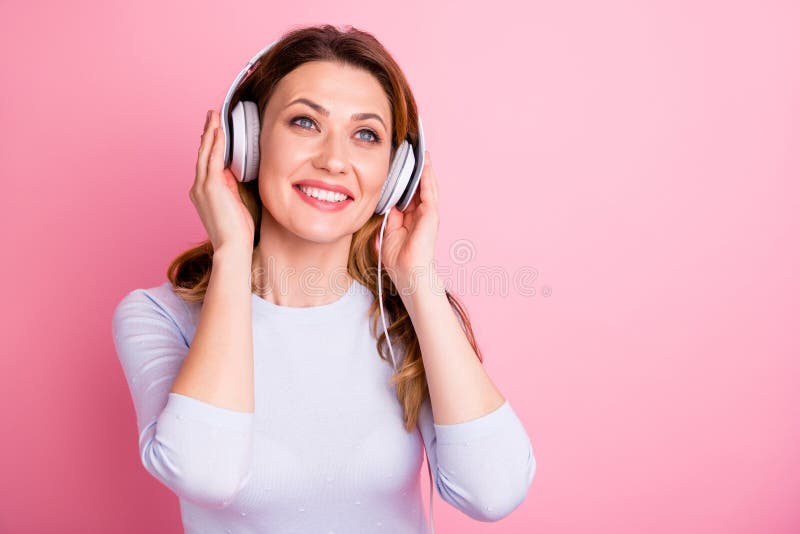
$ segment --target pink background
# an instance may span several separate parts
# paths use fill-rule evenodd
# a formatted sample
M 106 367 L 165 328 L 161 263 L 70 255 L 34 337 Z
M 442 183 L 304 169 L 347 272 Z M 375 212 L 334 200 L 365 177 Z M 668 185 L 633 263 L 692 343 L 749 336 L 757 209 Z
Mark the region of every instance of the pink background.
M 169 260 L 206 234 L 188 197 L 205 110 L 219 107 L 231 80 L 255 52 L 293 26 L 329 22 L 372 31 L 398 59 L 416 93 L 439 182 L 442 215 L 437 255 L 439 266 L 457 265 L 450 248 L 468 246 L 473 256 L 463 269 L 537 270 L 533 297 L 512 288 L 504 295 L 486 288 L 461 293 L 474 322 L 488 372 L 521 418 L 534 444 L 538 470 L 525 503 L 499 523 L 477 523 L 435 496 L 434 517 L 438 533 L 787 533 L 800 531 L 800 375 L 798 213 L 800 207 L 798 3 L 787 2 L 490 2 L 492 10 L 467 10 L 461 2 L 236 2 L 236 13 L 221 2 L 1 2 L 2 149 L 3 341 L 0 380 L 3 437 L 0 442 L 0 533 L 181 533 L 177 498 L 139 464 L 134 411 L 110 333 L 111 311 L 125 292 L 162 283 Z M 421 479 L 427 507 L 427 469 Z

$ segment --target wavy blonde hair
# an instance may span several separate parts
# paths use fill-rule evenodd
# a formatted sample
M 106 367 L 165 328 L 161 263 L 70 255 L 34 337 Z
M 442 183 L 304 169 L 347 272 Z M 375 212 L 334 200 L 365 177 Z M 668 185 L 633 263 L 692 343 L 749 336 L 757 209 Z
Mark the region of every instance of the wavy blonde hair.
M 415 145 L 419 139 L 417 105 L 403 73 L 395 61 L 373 35 L 351 27 L 343 32 L 330 24 L 295 29 L 285 34 L 261 59 L 254 70 L 240 85 L 232 97 L 231 109 L 241 100 L 250 100 L 257 104 L 259 116 L 263 118 L 267 103 L 280 79 L 303 63 L 316 60 L 333 61 L 364 69 L 373 74 L 383 87 L 392 108 L 392 154 L 407 135 Z M 417 424 L 420 407 L 429 395 L 420 346 L 410 318 L 399 294 L 384 267 L 381 272 L 384 311 L 393 348 L 404 347 L 400 366 L 390 381 L 402 406 L 405 428 L 411 433 Z M 369 289 L 375 298 L 370 308 L 371 326 L 379 356 L 391 363 L 386 336 L 379 324 L 380 318 L 377 284 L 377 253 L 375 246 L 383 217 L 375 213 L 352 237 L 347 268 L 349 274 Z M 202 302 L 209 283 L 214 250 L 209 239 L 180 254 L 168 266 L 167 275 L 177 294 L 186 301 Z M 263 204 L 260 199 L 257 179 L 246 183 L 238 183 L 239 193 L 255 222 L 254 248 L 258 245 Z M 479 360 L 483 362 L 465 307 L 446 289 L 446 296 Z

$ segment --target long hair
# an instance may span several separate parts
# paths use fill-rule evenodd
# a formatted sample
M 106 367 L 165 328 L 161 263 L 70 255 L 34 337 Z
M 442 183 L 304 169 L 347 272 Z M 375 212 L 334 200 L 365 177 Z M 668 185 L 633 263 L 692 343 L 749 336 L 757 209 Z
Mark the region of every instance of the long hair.
M 242 99 L 256 102 L 261 118 L 276 85 L 283 77 L 303 63 L 318 60 L 333 61 L 364 69 L 372 74 L 380 82 L 390 102 L 393 129 L 392 154 L 407 136 L 416 144 L 419 136 L 416 102 L 403 73 L 395 61 L 373 35 L 351 27 L 343 32 L 330 24 L 295 29 L 285 34 L 261 59 L 253 71 L 232 95 L 231 109 Z M 386 270 L 381 269 L 383 305 L 392 346 L 396 353 L 401 346 L 400 366 L 389 382 L 396 387 L 396 395 L 402 406 L 405 428 L 411 433 L 417 424 L 420 407 L 429 395 L 420 346 L 410 318 L 400 296 Z M 347 269 L 350 275 L 369 289 L 375 297 L 370 307 L 371 331 L 375 336 L 378 356 L 391 363 L 385 332 L 378 327 L 380 319 L 377 284 L 377 253 L 375 246 L 383 217 L 375 213 L 352 237 Z M 178 295 L 186 301 L 202 302 L 209 282 L 214 251 L 209 239 L 175 257 L 167 269 L 167 276 Z M 258 191 L 257 179 L 246 183 L 238 182 L 239 194 L 255 221 L 254 249 L 260 238 L 260 225 L 263 206 Z M 447 298 L 479 360 L 483 362 L 465 307 L 446 289 Z

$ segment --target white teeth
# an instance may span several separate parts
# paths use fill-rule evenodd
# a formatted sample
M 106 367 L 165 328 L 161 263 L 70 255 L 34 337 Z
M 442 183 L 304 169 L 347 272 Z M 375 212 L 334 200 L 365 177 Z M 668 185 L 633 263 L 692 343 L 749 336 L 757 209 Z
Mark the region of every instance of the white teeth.
M 336 203 L 348 199 L 347 195 L 341 193 L 323 190 L 317 188 L 300 185 L 299 187 L 301 191 L 310 196 L 324 201 Z

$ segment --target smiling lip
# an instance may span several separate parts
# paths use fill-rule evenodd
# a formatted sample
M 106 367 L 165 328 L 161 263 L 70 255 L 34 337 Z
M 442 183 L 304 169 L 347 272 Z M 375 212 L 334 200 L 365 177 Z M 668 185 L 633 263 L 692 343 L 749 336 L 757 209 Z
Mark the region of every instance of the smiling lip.
M 301 185 L 341 193 L 347 195 L 351 199 L 355 198 L 354 197 L 353 193 L 348 189 L 342 186 L 333 184 L 329 184 L 318 180 L 308 179 L 295 182 L 292 185 L 296 187 Z
M 312 197 L 301 191 L 299 184 L 292 187 L 300 197 L 308 204 L 320 210 L 328 212 L 336 212 L 344 209 L 354 201 L 351 197 L 339 202 L 328 202 Z

